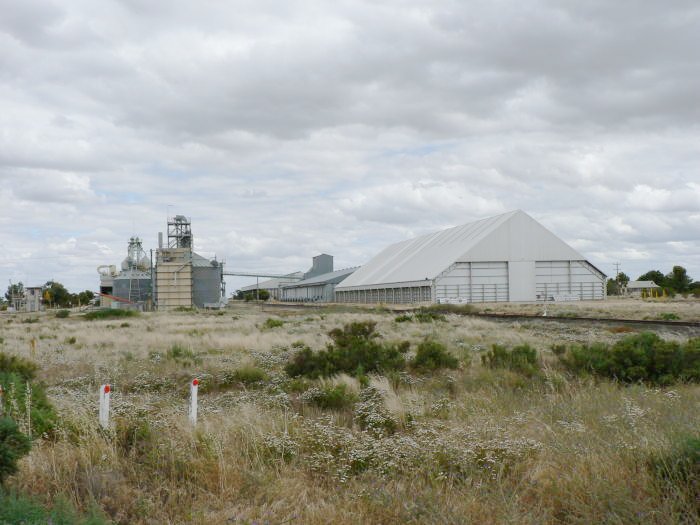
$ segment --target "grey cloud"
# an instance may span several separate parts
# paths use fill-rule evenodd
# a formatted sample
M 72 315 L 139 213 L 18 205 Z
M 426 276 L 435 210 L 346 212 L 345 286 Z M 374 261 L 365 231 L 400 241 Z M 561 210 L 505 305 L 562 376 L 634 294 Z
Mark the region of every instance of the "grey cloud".
M 342 265 L 360 264 L 386 243 L 505 210 L 521 207 L 604 265 L 620 257 L 632 272 L 681 262 L 700 279 L 698 168 L 700 164 L 698 23 L 700 7 L 689 1 L 658 4 L 653 2 L 445 1 L 236 2 L 137 1 L 52 3 L 33 1 L 0 4 L 0 217 L 1 273 L 18 280 L 23 271 L 61 276 L 80 288 L 94 284 L 96 264 L 120 261 L 127 237 L 136 232 L 152 247 L 169 205 L 193 218 L 197 249 L 226 258 L 230 267 L 287 270 L 303 269 L 314 252 L 331 251 Z M 57 257 L 80 253 L 75 266 L 28 260 L 42 251 Z

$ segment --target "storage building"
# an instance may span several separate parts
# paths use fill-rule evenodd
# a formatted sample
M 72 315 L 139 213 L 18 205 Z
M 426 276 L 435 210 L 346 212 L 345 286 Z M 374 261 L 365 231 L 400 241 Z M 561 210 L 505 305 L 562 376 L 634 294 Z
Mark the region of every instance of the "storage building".
M 282 300 L 289 302 L 334 302 L 334 292 L 337 285 L 342 282 L 356 271 L 357 267 L 330 272 L 287 285 L 282 288 Z
M 380 303 L 407 303 L 428 302 L 447 303 L 514 302 L 565 300 L 596 300 L 605 298 L 605 274 L 588 261 L 585 257 L 524 212 L 519 210 L 455 227 L 394 244 L 386 248 L 335 288 L 337 302 Z

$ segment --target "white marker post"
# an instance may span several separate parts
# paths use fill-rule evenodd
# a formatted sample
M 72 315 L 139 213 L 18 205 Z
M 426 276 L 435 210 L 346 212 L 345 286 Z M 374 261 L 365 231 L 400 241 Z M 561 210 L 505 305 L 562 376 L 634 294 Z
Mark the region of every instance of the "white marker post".
M 100 395 L 99 418 L 99 422 L 101 426 L 105 429 L 109 429 L 109 414 L 110 396 L 111 388 L 109 384 L 105 384 L 100 387 Z
M 199 382 L 197 378 L 196 378 L 191 381 L 190 386 L 190 395 L 189 418 L 190 422 L 194 427 L 197 422 L 198 400 L 198 388 Z

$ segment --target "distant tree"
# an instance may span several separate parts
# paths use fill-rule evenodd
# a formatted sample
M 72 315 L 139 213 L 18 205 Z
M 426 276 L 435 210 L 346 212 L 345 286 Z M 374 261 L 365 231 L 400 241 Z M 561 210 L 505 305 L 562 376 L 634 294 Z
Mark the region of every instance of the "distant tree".
M 607 295 L 610 296 L 615 295 L 619 295 L 619 291 L 620 289 L 617 281 L 611 278 L 609 278 L 606 283 L 606 287 Z
M 48 301 L 50 305 L 58 307 L 66 307 L 71 306 L 71 295 L 65 287 L 65 286 L 58 282 L 54 281 L 48 281 L 44 287 L 44 298 Z
M 94 297 L 94 292 L 90 290 L 86 290 L 77 294 L 79 302 L 82 305 L 87 305 Z
M 629 283 L 630 279 L 624 272 L 620 272 L 617 276 L 616 280 L 619 284 L 621 289 L 623 288 Z
M 257 299 L 262 301 L 266 301 L 270 298 L 270 294 L 267 290 L 263 289 L 248 291 L 237 290 L 234 296 L 235 300 L 253 301 Z
M 24 287 L 21 281 L 18 283 L 9 285 L 6 293 L 5 294 L 5 299 L 10 303 L 11 303 L 13 295 L 24 296 Z
M 652 281 L 659 286 L 664 286 L 665 276 L 661 271 L 656 270 L 652 270 L 641 275 L 636 279 L 639 281 Z
M 685 268 L 676 264 L 668 275 L 666 275 L 666 285 L 679 293 L 686 293 L 688 292 L 693 281 L 693 279 L 688 276 Z

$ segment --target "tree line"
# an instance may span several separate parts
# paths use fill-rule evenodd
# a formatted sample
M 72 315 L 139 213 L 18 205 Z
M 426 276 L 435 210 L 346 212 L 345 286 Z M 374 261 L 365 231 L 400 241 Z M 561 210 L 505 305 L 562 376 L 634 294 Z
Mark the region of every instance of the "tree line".
M 694 281 L 688 274 L 686 269 L 679 265 L 675 265 L 669 273 L 665 274 L 658 270 L 651 270 L 639 276 L 636 281 L 652 281 L 662 289 L 662 293 L 668 296 L 672 296 L 679 294 L 685 296 L 692 294 L 696 296 L 700 296 L 700 281 Z M 624 272 L 620 272 L 615 279 L 611 278 L 607 280 L 607 295 L 619 295 L 623 292 L 630 280 L 630 278 Z
M 64 285 L 56 281 L 51 280 L 42 285 L 42 299 L 44 306 L 52 308 L 66 308 L 81 305 L 85 305 L 95 298 L 95 293 L 90 290 L 74 293 L 69 292 Z M 0 302 L 4 308 L 12 305 L 13 298 L 18 297 L 23 297 L 25 293 L 25 288 L 22 282 L 8 285 L 6 293 L 4 295 L 4 301 L 0 297 Z

